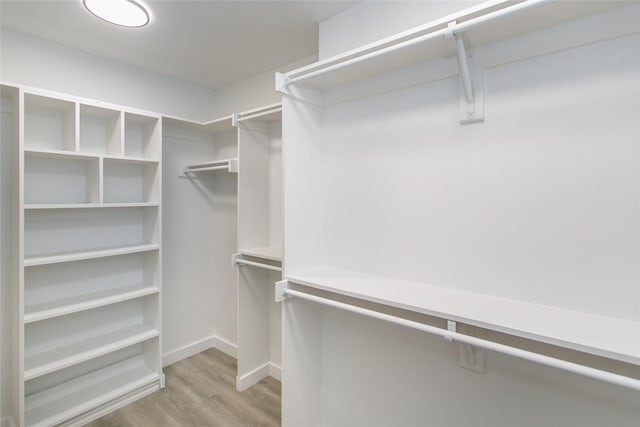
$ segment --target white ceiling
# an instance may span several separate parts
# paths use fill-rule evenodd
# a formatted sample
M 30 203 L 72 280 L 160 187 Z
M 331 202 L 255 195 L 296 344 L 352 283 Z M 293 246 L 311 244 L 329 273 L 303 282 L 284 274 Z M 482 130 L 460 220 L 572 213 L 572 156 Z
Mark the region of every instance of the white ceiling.
M 146 69 L 211 89 L 227 86 L 282 65 L 316 54 L 318 41 L 318 23 L 357 3 L 353 1 L 239 1 L 144 0 L 151 11 L 152 25 L 138 29 L 118 27 L 100 20 L 87 11 L 80 0 L 0 0 L 0 21 L 2 26 L 69 47 Z

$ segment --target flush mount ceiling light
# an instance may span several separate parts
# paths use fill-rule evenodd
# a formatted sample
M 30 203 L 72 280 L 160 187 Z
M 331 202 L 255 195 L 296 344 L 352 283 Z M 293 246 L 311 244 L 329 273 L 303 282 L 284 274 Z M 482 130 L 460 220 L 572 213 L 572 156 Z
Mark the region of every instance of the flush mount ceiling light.
M 84 6 L 93 14 L 99 18 L 114 24 L 127 27 L 142 27 L 146 25 L 150 22 L 150 15 L 146 8 L 139 2 L 132 0 L 83 0 Z

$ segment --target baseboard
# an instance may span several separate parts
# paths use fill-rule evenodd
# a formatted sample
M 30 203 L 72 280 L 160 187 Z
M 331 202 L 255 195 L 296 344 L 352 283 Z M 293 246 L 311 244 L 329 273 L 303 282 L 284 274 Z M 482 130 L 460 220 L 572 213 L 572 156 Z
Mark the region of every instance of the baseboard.
M 237 358 L 237 345 L 217 336 L 214 335 L 184 346 L 176 350 L 164 354 L 162 358 L 163 367 L 164 367 L 201 352 L 213 347 L 221 351 L 234 358 Z
M 270 363 L 267 363 L 259 367 L 244 375 L 236 377 L 236 389 L 239 391 L 243 391 L 249 388 L 261 380 L 269 375 L 269 371 Z
M 268 376 L 271 376 L 281 382 L 281 367 L 273 363 L 269 362 L 244 375 L 236 377 L 236 389 L 239 391 L 244 391 Z
M 10 417 L 5 417 L 0 420 L 0 427 L 16 427 L 15 421 L 13 417 L 9 416 Z
M 163 367 L 174 363 L 191 356 L 213 347 L 217 347 L 216 343 L 217 339 L 214 335 L 207 338 L 191 343 L 171 352 L 164 354 L 162 358 Z
M 269 368 L 268 372 L 270 376 L 278 380 L 278 381 L 282 381 L 282 369 L 280 365 L 277 365 L 273 363 L 269 363 Z
M 228 341 L 218 336 L 214 336 L 214 347 L 232 357 L 237 359 L 237 344 Z

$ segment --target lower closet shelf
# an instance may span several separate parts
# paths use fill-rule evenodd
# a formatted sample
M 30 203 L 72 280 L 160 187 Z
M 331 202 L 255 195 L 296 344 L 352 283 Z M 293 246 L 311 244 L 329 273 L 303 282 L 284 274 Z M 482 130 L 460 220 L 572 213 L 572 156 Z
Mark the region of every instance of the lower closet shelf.
M 158 287 L 145 284 L 139 284 L 137 285 L 125 286 L 118 288 L 61 299 L 45 303 L 35 304 L 25 306 L 24 323 L 29 323 L 63 315 L 74 313 L 86 310 L 158 293 L 159 291 Z
M 57 424 L 100 406 L 145 387 L 149 389 L 160 387 L 160 376 L 145 365 L 143 356 L 137 356 L 114 364 L 72 380 L 63 383 L 26 397 L 25 401 L 26 409 L 26 425 L 32 427 L 49 426 Z
M 158 330 L 145 325 L 136 325 L 124 329 L 92 337 L 78 342 L 53 349 L 49 349 L 25 358 L 25 371 L 24 376 L 26 381 L 104 355 L 159 336 Z
M 334 293 L 468 324 L 504 333 L 634 364 L 640 364 L 640 322 L 610 317 L 593 313 L 581 312 L 519 300 L 454 289 L 330 268 L 318 268 L 313 270 L 287 275 L 285 279 L 289 282 Z

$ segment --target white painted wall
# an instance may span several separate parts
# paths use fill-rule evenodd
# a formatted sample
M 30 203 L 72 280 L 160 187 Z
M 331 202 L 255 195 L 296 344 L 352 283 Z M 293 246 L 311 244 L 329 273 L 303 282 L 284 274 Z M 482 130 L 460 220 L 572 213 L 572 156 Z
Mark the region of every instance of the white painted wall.
M 71 49 L 17 32 L 6 28 L 2 28 L 0 42 L 0 76 L 3 81 L 15 83 L 147 110 L 173 116 L 202 121 L 211 119 L 214 113 L 215 93 L 210 90 L 144 70 Z
M 280 102 L 281 95 L 275 91 L 275 79 L 274 77 L 276 72 L 286 72 L 317 61 L 317 56 L 311 56 L 260 74 L 237 84 L 223 88 L 216 92 L 216 100 L 214 117 L 222 117 L 232 113 L 245 111 Z
M 625 18 L 637 16 L 637 7 L 599 19 L 585 19 L 582 26 L 558 27 L 477 50 L 476 60 L 485 64 L 485 123 L 462 126 L 458 123 L 459 84 L 455 66 L 447 77 L 423 82 L 394 91 L 380 90 L 381 79 L 369 83 L 369 96 L 322 108 L 286 100 L 285 110 L 300 122 L 284 125 L 286 246 L 285 266 L 289 273 L 323 265 L 471 291 L 637 321 L 640 314 L 640 270 L 637 261 L 640 250 L 639 121 L 638 55 L 631 54 L 640 41 L 638 33 L 622 36 L 617 33 L 594 40 L 603 28 L 627 28 Z M 639 393 L 487 351 L 486 374 L 479 374 L 457 367 L 455 348 L 441 339 L 294 299 L 285 303 L 284 352 L 284 425 L 333 425 L 366 426 L 411 425 L 484 426 L 599 425 L 635 426 L 640 416 Z M 356 20 L 321 38 L 336 53 L 349 48 L 349 34 L 376 32 L 370 19 L 361 25 Z M 590 361 L 604 369 L 615 369 L 615 363 Z M 628 374 L 638 376 L 637 366 L 625 366 Z M 417 24 L 408 18 L 406 29 Z M 414 67 L 415 74 L 429 68 Z M 568 40 L 581 40 L 569 47 Z
M 484 2 L 486 0 L 424 0 L 418 1 L 389 0 L 385 1 L 364 1 L 319 24 L 319 59 L 324 59 L 398 33 Z

